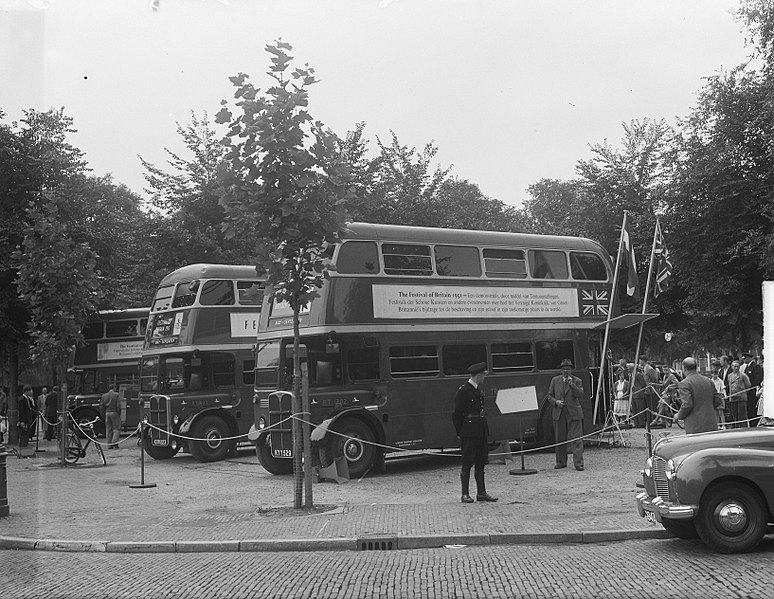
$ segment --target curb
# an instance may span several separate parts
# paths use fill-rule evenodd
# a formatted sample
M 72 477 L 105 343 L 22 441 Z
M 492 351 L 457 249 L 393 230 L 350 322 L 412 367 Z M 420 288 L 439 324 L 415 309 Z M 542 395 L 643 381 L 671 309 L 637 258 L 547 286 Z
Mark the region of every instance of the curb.
M 319 551 L 400 550 L 439 548 L 447 546 L 467 546 L 582 543 L 596 543 L 673 538 L 672 534 L 664 529 L 649 528 L 630 530 L 604 530 L 541 534 L 537 533 L 494 533 L 430 535 L 408 535 L 402 536 L 382 535 L 360 538 L 231 540 L 223 541 L 170 541 L 148 542 L 117 542 L 39 539 L 0 536 L 0 550 L 15 550 L 116 553 L 181 553 Z

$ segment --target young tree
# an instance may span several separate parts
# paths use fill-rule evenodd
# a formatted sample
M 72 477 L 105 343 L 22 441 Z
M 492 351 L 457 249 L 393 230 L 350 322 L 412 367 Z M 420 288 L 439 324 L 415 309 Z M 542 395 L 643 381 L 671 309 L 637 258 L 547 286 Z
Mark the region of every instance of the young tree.
M 251 84 L 244 73 L 232 78 L 239 112 L 236 116 L 225 105 L 216 117 L 216 122 L 229 124 L 227 157 L 231 166 L 223 172 L 228 191 L 224 200 L 229 219 L 229 234 L 234 235 L 238 231 L 250 231 L 256 245 L 259 272 L 266 272 L 275 300 L 288 302 L 293 311 L 294 337 L 294 358 L 293 393 L 295 414 L 302 414 L 299 316 L 300 310 L 315 298 L 326 277 L 329 266 L 328 250 L 345 223 L 344 205 L 350 197 L 350 170 L 339 150 L 342 142 L 319 122 L 313 120 L 308 111 L 308 88 L 317 82 L 312 67 L 292 68 L 291 45 L 279 40 L 265 48 L 272 58 L 268 76 L 275 82 L 263 94 Z M 309 448 L 308 427 L 303 437 L 299 419 L 294 417 L 294 507 L 301 507 L 302 476 L 301 465 L 302 447 Z M 307 470 L 305 502 L 308 508 L 312 505 L 311 480 L 311 455 L 307 448 L 305 466 Z

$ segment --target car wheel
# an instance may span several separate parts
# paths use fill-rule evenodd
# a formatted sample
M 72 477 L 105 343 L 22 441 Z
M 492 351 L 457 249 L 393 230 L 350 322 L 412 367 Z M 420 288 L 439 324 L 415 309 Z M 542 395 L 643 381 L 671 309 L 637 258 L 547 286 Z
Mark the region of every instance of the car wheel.
M 290 458 L 277 458 L 272 455 L 270 439 L 268 433 L 260 441 L 256 443 L 256 452 L 259 462 L 264 469 L 271 474 L 276 475 L 284 475 L 293 473 L 293 460 Z
M 378 450 L 374 444 L 375 437 L 370 427 L 362 421 L 354 418 L 343 418 L 334 425 L 328 432 L 324 441 L 320 447 L 319 456 L 322 467 L 326 467 L 334 463 L 336 458 L 343 456 L 346 458 L 349 472 L 351 478 L 359 478 L 366 474 L 374 465 Z
M 200 419 L 192 429 L 193 437 L 203 440 L 189 442 L 191 453 L 198 461 L 205 462 L 210 462 L 219 461 L 225 458 L 230 448 L 231 440 L 226 439 L 229 435 L 229 429 L 226 423 L 218 416 L 209 415 Z
M 767 529 L 767 508 L 759 492 L 748 485 L 736 483 L 727 483 L 713 487 L 706 491 L 700 505 L 699 514 L 696 520 L 696 528 L 699 536 L 706 545 L 721 553 L 742 553 L 751 551 L 760 543 Z
M 662 518 L 661 524 L 665 529 L 676 537 L 682 539 L 695 539 L 699 537 L 693 520 L 678 520 Z

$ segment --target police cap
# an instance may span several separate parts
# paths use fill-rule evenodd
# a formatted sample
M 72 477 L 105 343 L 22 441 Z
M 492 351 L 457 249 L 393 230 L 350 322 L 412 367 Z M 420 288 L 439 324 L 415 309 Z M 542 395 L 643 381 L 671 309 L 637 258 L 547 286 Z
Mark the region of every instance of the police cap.
M 472 375 L 487 371 L 486 363 L 480 362 L 472 365 L 468 368 L 468 372 Z

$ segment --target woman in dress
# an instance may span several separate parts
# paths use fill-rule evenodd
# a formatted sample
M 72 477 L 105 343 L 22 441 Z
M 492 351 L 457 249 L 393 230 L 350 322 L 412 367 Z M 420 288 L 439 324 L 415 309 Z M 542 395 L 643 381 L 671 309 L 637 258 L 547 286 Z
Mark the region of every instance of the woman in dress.
M 625 420 L 629 415 L 629 408 L 630 404 L 629 395 L 629 382 L 626 378 L 624 370 L 619 369 L 617 376 L 617 379 L 614 384 L 614 401 L 613 412 L 615 417 L 620 421 Z

